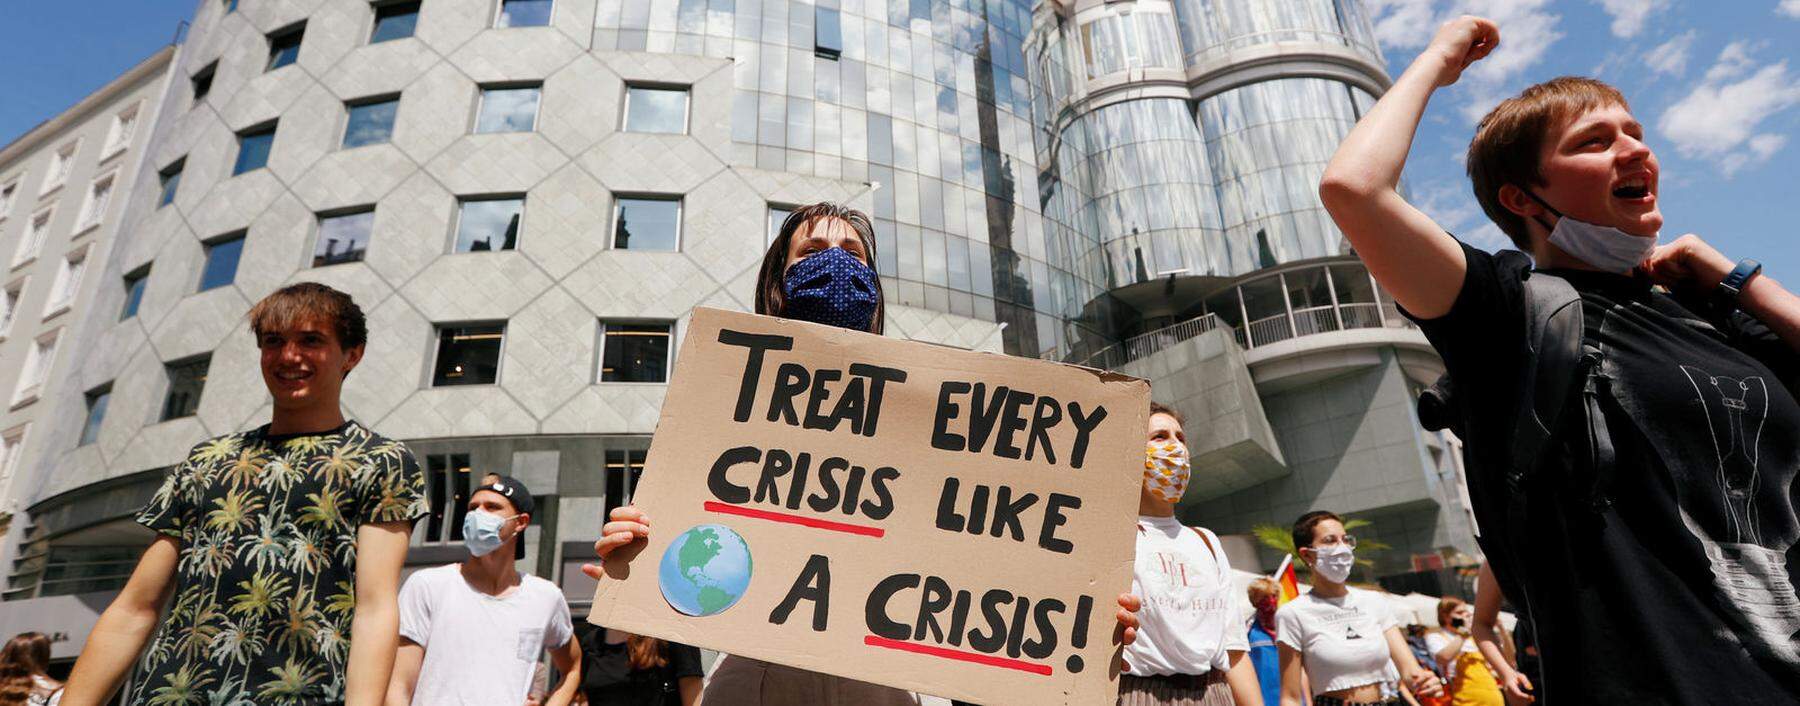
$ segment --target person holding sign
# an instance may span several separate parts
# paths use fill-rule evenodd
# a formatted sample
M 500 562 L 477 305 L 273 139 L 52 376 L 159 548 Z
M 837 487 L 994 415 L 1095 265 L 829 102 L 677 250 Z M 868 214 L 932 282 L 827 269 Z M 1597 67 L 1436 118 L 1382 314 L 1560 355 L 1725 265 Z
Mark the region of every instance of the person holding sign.
M 1126 672 L 1120 684 L 1119 706 L 1193 705 L 1198 706 L 1255 706 L 1263 703 L 1251 662 L 1245 658 L 1248 638 L 1237 618 L 1229 562 L 1215 534 L 1203 528 L 1184 526 L 1173 514 L 1192 474 L 1182 421 L 1176 410 L 1152 401 L 1137 530 L 1136 557 L 1132 593 L 1144 601 L 1138 639 L 1125 649 Z
M 885 308 L 876 263 L 873 226 L 866 214 L 837 204 L 819 203 L 797 208 L 782 225 L 764 257 L 756 286 L 755 312 L 759 314 L 805 321 L 882 334 Z M 728 654 L 715 670 L 701 698 L 709 706 L 845 705 L 880 706 L 917 704 L 917 697 L 907 691 Z M 648 513 L 632 504 L 613 509 L 594 550 L 603 560 L 624 548 L 645 542 L 651 528 Z M 1135 638 L 1137 601 L 1128 594 L 1121 594 L 1118 618 L 1125 643 Z M 607 575 L 599 564 L 586 564 L 582 571 L 599 581 Z
M 1302 706 L 1303 681 L 1310 684 L 1313 706 L 1364 706 L 1400 704 L 1402 700 L 1383 696 L 1383 686 L 1394 680 L 1397 664 L 1413 694 L 1429 697 L 1441 693 L 1441 680 L 1419 666 L 1386 602 L 1375 593 L 1345 585 L 1354 564 L 1355 538 L 1346 533 L 1341 518 L 1330 512 L 1316 511 L 1305 514 L 1294 524 L 1293 535 L 1299 556 L 1312 568 L 1311 591 L 1278 608 L 1276 619 L 1282 678 L 1281 706 Z

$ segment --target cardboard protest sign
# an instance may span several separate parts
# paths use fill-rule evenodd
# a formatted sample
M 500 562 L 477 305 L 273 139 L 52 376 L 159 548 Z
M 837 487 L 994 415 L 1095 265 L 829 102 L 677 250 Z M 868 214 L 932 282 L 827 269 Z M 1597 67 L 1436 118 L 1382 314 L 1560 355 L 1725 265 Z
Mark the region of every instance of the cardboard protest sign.
M 1117 690 L 1116 597 L 1130 588 L 1149 391 L 1143 380 L 1031 359 L 976 353 L 745 313 L 698 308 L 687 332 L 635 500 L 650 518 L 650 540 L 622 550 L 606 564 L 589 619 L 596 624 L 816 671 L 986 704 L 1094 704 L 1114 702 Z

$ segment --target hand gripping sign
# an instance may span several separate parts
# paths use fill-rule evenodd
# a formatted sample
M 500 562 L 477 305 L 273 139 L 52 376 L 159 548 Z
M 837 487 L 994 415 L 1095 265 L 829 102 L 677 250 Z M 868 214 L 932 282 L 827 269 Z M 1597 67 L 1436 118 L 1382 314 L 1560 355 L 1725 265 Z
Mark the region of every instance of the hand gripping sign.
M 1149 389 L 1143 380 L 1032 359 L 970 352 L 795 321 L 697 308 L 683 343 L 635 501 L 654 523 L 647 544 L 624 549 L 606 564 L 589 619 L 597 624 L 787 665 L 985 704 L 1112 704 L 1117 692 L 1116 596 L 1130 587 Z

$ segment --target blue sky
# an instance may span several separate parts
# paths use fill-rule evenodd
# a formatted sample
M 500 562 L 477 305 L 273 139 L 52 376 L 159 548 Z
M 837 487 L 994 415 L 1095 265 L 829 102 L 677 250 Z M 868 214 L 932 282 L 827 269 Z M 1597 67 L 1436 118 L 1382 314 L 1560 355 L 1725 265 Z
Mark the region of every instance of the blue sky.
M 1800 9 L 1800 0 L 1363 0 L 1375 19 L 1392 74 L 1399 75 L 1445 18 L 1465 12 L 1493 17 L 1501 24 L 1502 46 L 1458 84 L 1434 98 L 1408 164 L 1407 183 L 1417 201 L 1453 231 L 1490 250 L 1506 242 L 1484 219 L 1470 194 L 1459 158 L 1481 113 L 1529 83 L 1564 74 L 1592 75 L 1613 83 L 1624 90 L 1662 163 L 1662 208 L 1666 217 L 1665 240 L 1690 231 L 1701 235 L 1729 256 L 1761 258 L 1772 275 L 1800 285 L 1800 169 Z M 0 67 L 6 67 L 6 100 L 0 102 L 0 142 L 10 141 L 42 120 L 62 110 L 165 44 L 195 6 L 187 0 L 85 0 L 12 4 L 0 29 Z
M 1464 12 L 1493 18 L 1500 24 L 1501 46 L 1456 85 L 1434 96 L 1408 161 L 1406 180 L 1414 200 L 1456 234 L 1487 249 L 1511 246 L 1478 209 L 1460 162 L 1477 121 L 1494 104 L 1533 83 L 1564 74 L 1593 76 L 1614 84 L 1625 94 L 1662 166 L 1660 197 L 1665 218 L 1664 243 L 1686 232 L 1696 233 L 1733 259 L 1752 256 L 1791 288 L 1800 284 L 1800 173 L 1794 166 L 1800 159 L 1800 0 L 1366 0 L 1392 73 L 1397 76 L 1421 50 L 1443 20 Z

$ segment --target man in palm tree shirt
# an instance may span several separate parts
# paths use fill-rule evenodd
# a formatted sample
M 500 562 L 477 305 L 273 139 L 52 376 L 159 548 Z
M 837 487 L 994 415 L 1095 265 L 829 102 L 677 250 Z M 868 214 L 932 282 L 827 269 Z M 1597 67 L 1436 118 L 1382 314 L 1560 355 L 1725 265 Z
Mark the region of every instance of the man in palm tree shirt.
M 338 401 L 343 380 L 362 358 L 367 335 L 363 314 L 348 295 L 320 284 L 300 283 L 279 290 L 254 306 L 248 316 L 260 350 L 262 378 L 274 401 L 269 424 L 202 442 L 173 471 L 137 520 L 158 534 L 122 591 L 97 622 L 70 678 L 63 704 L 89 706 L 107 701 L 140 653 L 139 675 L 127 704 L 371 705 L 382 702 L 398 643 L 397 589 L 413 520 L 427 512 L 421 469 L 408 448 L 343 417 Z M 171 592 L 175 601 L 158 631 L 159 611 Z

